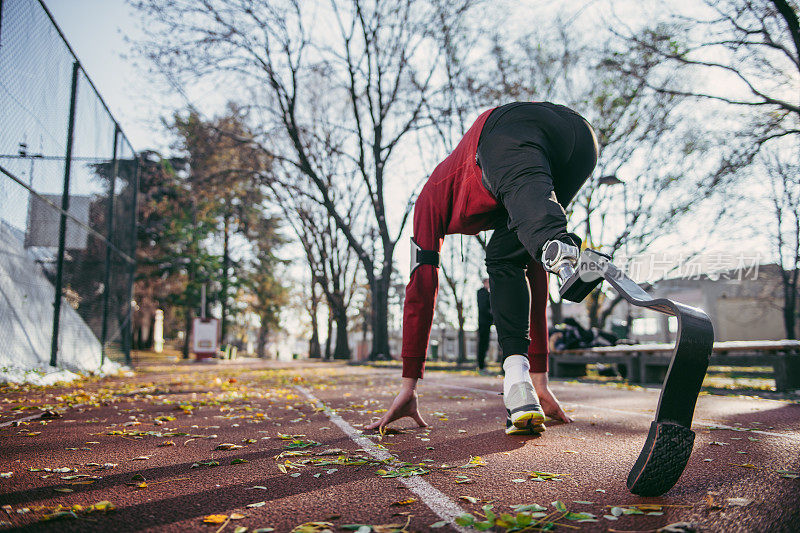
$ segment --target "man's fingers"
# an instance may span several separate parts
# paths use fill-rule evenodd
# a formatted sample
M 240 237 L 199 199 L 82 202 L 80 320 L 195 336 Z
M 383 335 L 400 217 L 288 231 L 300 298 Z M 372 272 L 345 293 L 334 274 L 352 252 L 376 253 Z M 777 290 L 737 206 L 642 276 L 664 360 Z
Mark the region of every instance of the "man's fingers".
M 387 415 L 385 415 L 377 421 L 373 422 L 364 428 L 369 430 L 379 428 L 387 424 L 388 422 L 387 420 L 386 422 Z

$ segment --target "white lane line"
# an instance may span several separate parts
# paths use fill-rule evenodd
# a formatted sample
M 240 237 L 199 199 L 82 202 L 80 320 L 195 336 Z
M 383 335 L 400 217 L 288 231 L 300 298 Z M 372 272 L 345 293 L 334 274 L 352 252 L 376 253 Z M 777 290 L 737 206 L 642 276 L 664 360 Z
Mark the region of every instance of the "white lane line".
M 704 422 L 694 421 L 692 425 L 697 429 L 707 429 L 716 428 L 746 433 L 754 433 L 767 436 L 780 437 L 800 442 L 800 435 L 785 434 L 754 429 L 730 426 L 714 422 Z M 606 412 L 642 417 L 651 419 L 654 415 L 644 413 L 628 411 L 586 404 L 564 402 L 564 406 L 598 410 Z M 435 380 L 428 380 L 435 382 L 436 386 L 447 388 L 463 390 L 490 395 L 498 395 L 498 391 L 441 383 Z
M 474 530 L 455 525 L 455 518 L 467 512 L 454 501 L 423 479 L 417 476 L 405 478 L 397 478 L 419 497 L 423 503 L 429 507 L 440 519 L 446 521 L 453 529 L 462 533 L 468 533 Z M 307 397 L 318 409 L 322 409 L 331 421 L 336 425 L 353 441 L 371 456 L 382 461 L 396 459 L 390 453 L 375 446 L 373 442 L 363 436 L 340 416 L 334 412 L 304 387 L 297 386 L 294 388 Z

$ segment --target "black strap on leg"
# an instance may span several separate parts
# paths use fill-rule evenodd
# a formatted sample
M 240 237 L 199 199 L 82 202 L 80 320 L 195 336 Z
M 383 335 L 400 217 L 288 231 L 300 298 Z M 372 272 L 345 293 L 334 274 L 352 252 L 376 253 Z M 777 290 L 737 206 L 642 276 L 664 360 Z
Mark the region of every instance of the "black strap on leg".
M 411 241 L 411 266 L 410 273 L 413 273 L 417 267 L 424 264 L 440 267 L 440 255 L 438 251 L 423 250 L 416 242 L 412 236 Z

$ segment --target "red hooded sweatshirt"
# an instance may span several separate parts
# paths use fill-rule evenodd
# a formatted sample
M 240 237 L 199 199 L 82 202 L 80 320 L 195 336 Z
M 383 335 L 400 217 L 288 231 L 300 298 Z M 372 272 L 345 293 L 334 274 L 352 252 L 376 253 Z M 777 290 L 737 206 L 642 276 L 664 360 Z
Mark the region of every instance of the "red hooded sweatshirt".
M 423 250 L 440 251 L 445 235 L 456 234 L 474 235 L 481 231 L 492 229 L 498 216 L 502 214 L 502 207 L 481 182 L 482 173 L 476 161 L 477 146 L 482 129 L 492 109 L 480 115 L 452 153 L 436 167 L 421 191 L 415 203 L 413 223 L 414 240 Z M 422 378 L 438 287 L 438 269 L 431 265 L 422 264 L 413 271 L 405 294 L 402 345 L 403 377 Z M 531 343 L 528 351 L 532 372 L 546 372 L 548 350 L 546 312 L 548 285 L 547 275 L 540 263 L 532 261 L 527 273 L 531 290 Z

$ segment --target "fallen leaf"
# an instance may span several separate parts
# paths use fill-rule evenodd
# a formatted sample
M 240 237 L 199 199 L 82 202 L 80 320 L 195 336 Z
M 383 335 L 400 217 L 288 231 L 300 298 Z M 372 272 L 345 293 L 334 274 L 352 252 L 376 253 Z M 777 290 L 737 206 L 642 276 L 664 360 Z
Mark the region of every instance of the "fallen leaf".
M 325 533 L 331 531 L 334 526 L 329 522 L 307 522 L 299 525 L 292 529 L 290 533 Z
M 750 504 L 754 500 L 747 498 L 739 497 L 737 498 L 727 498 L 726 500 L 728 504 L 735 506 L 746 506 Z
M 87 508 L 85 512 L 101 512 L 112 511 L 116 509 L 116 507 L 111 501 L 103 500 L 92 505 Z
M 244 515 L 240 513 L 233 513 L 230 515 L 230 519 L 233 520 L 239 520 L 245 518 L 245 515 Z
M 390 505 L 396 506 L 400 506 L 409 505 L 414 503 L 418 501 L 416 498 L 411 498 L 407 499 L 394 502 Z
M 468 502 L 474 504 L 478 502 L 479 501 L 476 497 L 462 495 L 461 497 L 460 495 L 460 499 L 463 499 Z
M 265 506 L 266 502 L 264 501 L 260 501 L 262 502 L 251 503 L 253 504 L 247 504 L 246 507 L 251 508 L 256 508 Z
M 55 488 L 54 490 L 58 492 L 65 493 L 70 493 L 74 492 L 73 489 L 65 488 Z
M 327 449 L 320 452 L 318 452 L 314 455 L 320 456 L 333 455 L 341 455 L 345 453 L 347 453 L 343 450 L 338 448 L 330 448 L 332 449 Z
M 228 518 L 228 516 L 223 514 L 211 514 L 213 515 L 208 515 L 203 518 L 203 523 L 212 524 L 221 524 L 225 522 Z
M 216 450 L 229 450 L 242 448 L 244 446 L 231 443 L 223 443 L 218 445 L 215 449 Z
M 662 510 L 662 506 L 654 504 L 640 504 L 635 506 L 642 511 L 660 511 Z
M 483 466 L 487 466 L 487 463 L 479 456 L 471 456 L 469 462 L 460 468 L 474 468 Z

